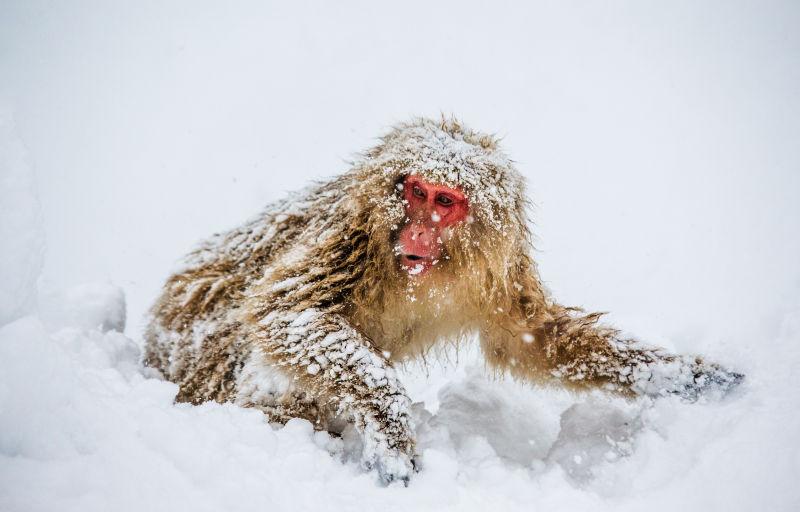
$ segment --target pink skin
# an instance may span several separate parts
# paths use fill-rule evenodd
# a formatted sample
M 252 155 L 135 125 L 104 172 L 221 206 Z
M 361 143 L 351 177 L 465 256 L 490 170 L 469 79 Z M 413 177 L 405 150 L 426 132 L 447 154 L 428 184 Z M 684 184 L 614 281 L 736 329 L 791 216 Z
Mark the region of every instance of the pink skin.
M 403 192 L 407 222 L 399 234 L 398 245 L 401 267 L 413 275 L 421 275 L 426 273 L 442 255 L 442 242 L 441 235 L 443 230 L 467 219 L 469 208 L 467 199 L 460 190 L 441 185 L 429 183 L 414 175 L 409 175 L 403 182 Z

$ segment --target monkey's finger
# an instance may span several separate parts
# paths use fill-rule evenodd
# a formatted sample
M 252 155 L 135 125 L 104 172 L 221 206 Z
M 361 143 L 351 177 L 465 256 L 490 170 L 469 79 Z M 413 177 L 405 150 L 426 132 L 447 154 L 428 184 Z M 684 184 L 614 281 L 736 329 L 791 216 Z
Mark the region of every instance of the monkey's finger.
M 381 483 L 387 486 L 396 482 L 402 482 L 404 486 L 408 486 L 412 475 L 415 471 L 415 465 L 412 458 L 405 454 L 401 453 L 386 455 L 379 458 L 375 461 L 375 466 Z
M 723 368 L 715 364 L 704 364 L 702 363 L 695 366 L 694 371 L 694 382 L 682 389 L 675 391 L 683 398 L 692 402 L 696 401 L 702 396 L 722 398 L 730 393 L 744 381 L 745 375 L 742 373 Z

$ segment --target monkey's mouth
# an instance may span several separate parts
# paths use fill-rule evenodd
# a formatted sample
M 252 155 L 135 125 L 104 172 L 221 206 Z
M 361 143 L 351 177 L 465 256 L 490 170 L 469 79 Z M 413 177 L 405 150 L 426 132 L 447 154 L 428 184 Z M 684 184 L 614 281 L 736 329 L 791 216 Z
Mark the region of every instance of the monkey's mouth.
M 415 254 L 400 254 L 400 264 L 402 269 L 408 272 L 409 275 L 416 275 L 423 274 L 439 261 L 431 257 L 428 257 Z

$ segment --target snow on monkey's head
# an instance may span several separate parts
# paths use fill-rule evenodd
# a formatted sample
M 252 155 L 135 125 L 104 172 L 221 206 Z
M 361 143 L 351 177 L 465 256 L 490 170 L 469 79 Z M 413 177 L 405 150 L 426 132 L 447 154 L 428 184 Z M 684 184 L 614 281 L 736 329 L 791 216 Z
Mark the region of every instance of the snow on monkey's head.
M 508 259 L 501 257 L 503 253 L 517 252 L 528 240 L 525 211 L 524 180 L 514 168 L 513 163 L 501 150 L 495 137 L 474 131 L 452 118 L 437 120 L 421 118 L 397 126 L 381 139 L 381 143 L 367 152 L 356 167 L 364 186 L 371 188 L 377 179 L 386 194 L 381 198 L 370 197 L 371 205 L 382 210 L 379 221 L 383 230 L 387 225 L 393 233 L 391 243 L 397 265 L 413 278 L 420 279 L 438 266 L 445 267 L 457 262 L 461 274 L 479 263 L 502 267 Z
M 476 312 L 506 308 L 520 302 L 514 298 L 529 280 L 535 279 L 527 221 L 524 182 L 494 137 L 471 130 L 453 119 L 430 120 L 422 118 L 395 126 L 371 149 L 363 153 L 347 173 L 313 188 L 305 207 L 316 216 L 312 227 L 306 229 L 307 250 L 271 273 L 276 281 L 291 279 L 297 285 L 284 292 L 281 300 L 292 300 L 298 310 L 310 307 L 333 307 L 359 312 L 358 323 L 381 323 L 382 330 L 392 323 L 397 333 L 408 327 L 402 322 L 417 322 L 421 316 L 448 313 L 453 321 Z

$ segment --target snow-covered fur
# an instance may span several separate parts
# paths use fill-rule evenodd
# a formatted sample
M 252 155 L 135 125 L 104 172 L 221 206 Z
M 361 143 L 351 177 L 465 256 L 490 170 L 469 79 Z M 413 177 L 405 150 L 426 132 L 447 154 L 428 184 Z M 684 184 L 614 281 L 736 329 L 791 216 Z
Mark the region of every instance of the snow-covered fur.
M 453 342 L 478 333 L 488 364 L 515 377 L 542 382 L 557 382 L 575 388 L 598 386 L 627 395 L 676 393 L 691 399 L 711 385 L 726 390 L 742 378 L 702 359 L 671 355 L 618 336 L 618 331 L 596 324 L 600 316 L 561 306 L 550 299 L 537 274 L 528 227 L 524 181 L 492 136 L 470 130 L 454 119 L 419 119 L 397 126 L 341 176 L 315 185 L 270 207 L 241 227 L 213 237 L 189 255 L 184 268 L 170 278 L 154 308 L 147 334 L 146 363 L 180 386 L 178 401 L 231 401 L 263 410 L 274 422 L 304 416 L 321 429 L 341 429 L 340 420 L 352 421 L 364 437 L 363 464 L 377 469 L 384 481 L 409 479 L 413 466 L 414 440 L 407 396 L 392 367 L 398 361 L 424 356 L 438 341 Z M 403 178 L 410 174 L 464 191 L 471 211 L 466 221 L 443 232 L 444 256 L 428 274 L 417 277 L 400 268 L 395 247 L 397 235 L 406 220 L 401 193 Z

